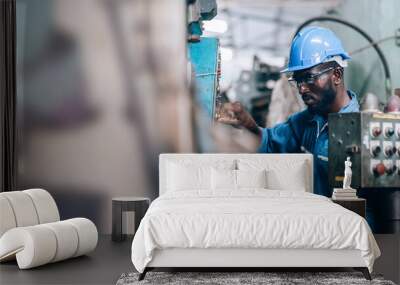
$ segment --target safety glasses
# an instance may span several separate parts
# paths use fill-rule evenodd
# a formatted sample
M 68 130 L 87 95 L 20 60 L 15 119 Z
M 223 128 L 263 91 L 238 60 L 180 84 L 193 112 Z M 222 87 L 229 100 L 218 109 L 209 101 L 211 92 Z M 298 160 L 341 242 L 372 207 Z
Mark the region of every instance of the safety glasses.
M 325 73 L 326 73 L 336 68 L 332 67 L 330 67 L 316 73 L 310 74 L 300 77 L 292 75 L 288 80 L 293 84 L 297 86 L 297 88 L 300 88 L 301 84 L 305 83 L 305 84 L 309 85 L 313 85 L 318 78 Z

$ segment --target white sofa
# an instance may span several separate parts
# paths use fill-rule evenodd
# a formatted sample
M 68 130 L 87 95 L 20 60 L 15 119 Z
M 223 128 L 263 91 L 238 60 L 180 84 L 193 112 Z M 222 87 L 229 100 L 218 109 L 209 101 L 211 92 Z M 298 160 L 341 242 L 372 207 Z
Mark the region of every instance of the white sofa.
M 77 218 L 61 221 L 56 203 L 52 197 L 46 190 L 40 189 L 31 189 L 23 191 L 0 192 L 0 262 L 16 259 L 20 269 L 27 269 L 62 260 L 86 254 L 94 250 L 97 244 L 98 238 L 98 234 L 96 226 L 89 220 L 85 218 Z

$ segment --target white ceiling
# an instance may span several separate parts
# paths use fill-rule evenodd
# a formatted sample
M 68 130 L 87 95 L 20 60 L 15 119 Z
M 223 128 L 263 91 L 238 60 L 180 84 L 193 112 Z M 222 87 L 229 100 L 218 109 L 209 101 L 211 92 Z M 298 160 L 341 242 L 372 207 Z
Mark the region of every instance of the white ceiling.
M 326 8 L 333 7 L 339 4 L 343 0 L 247 0 L 249 1 L 243 0 L 217 0 L 218 6 L 222 8 L 226 6 L 231 6 L 237 5 L 241 7 L 245 6 L 250 7 L 286 7 L 290 8 L 295 7 L 295 8 L 299 7 L 310 8 L 312 9 L 317 8 Z

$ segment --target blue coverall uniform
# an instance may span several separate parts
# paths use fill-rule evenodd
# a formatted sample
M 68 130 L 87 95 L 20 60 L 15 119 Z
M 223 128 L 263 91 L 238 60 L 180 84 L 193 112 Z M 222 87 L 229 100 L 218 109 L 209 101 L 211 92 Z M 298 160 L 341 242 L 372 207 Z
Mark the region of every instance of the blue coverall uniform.
M 298 153 L 305 152 L 312 153 L 314 157 L 314 193 L 330 197 L 332 196 L 331 190 L 328 185 L 328 123 L 327 118 L 311 113 L 306 109 L 290 116 L 286 122 L 277 125 L 272 128 L 262 128 L 262 140 L 258 152 L 267 153 Z M 359 105 L 354 92 L 348 90 L 347 92 L 351 100 L 348 105 L 344 106 L 338 113 L 359 112 Z

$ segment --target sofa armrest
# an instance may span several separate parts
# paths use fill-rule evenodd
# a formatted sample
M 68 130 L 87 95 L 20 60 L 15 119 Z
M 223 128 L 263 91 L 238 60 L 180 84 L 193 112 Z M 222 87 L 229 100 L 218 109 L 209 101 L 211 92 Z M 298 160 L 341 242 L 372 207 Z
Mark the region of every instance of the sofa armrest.
M 26 269 L 36 267 L 41 265 L 66 259 L 86 254 L 95 249 L 98 241 L 98 234 L 96 226 L 90 220 L 83 218 L 75 218 L 68 220 L 26 227 L 19 227 L 8 230 L 0 239 L 0 262 L 16 258 L 20 269 Z

